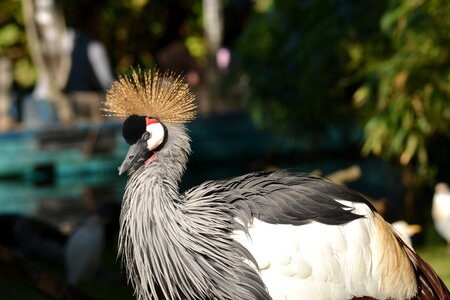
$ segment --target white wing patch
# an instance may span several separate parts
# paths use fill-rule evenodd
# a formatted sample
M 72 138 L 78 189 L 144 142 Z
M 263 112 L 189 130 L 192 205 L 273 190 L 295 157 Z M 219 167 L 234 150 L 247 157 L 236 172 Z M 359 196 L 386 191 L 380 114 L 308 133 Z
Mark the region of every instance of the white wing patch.
M 277 224 L 268 224 L 255 218 L 247 236 L 241 232 L 235 232 L 234 238 L 249 250 L 253 255 L 258 263 L 260 273 L 271 295 L 274 300 L 321 299 L 350 299 L 354 296 L 370 296 L 381 299 L 391 298 L 390 290 L 384 290 L 377 277 L 378 271 L 379 256 L 375 252 L 380 251 L 376 236 L 375 216 L 366 205 L 344 201 L 339 201 L 348 206 L 354 208 L 354 212 L 365 217 L 340 226 L 322 224 L 315 222 L 301 226 Z

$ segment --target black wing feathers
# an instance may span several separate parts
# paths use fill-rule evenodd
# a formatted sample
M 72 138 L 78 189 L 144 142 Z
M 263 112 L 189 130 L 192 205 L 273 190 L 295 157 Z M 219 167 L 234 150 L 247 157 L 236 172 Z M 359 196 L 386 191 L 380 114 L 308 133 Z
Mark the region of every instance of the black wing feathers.
M 201 185 L 186 192 L 186 197 L 216 197 L 231 204 L 235 209 L 236 214 L 242 217 L 249 214 L 267 223 L 302 225 L 314 221 L 326 224 L 335 225 L 344 224 L 362 217 L 352 212 L 350 208 L 339 202 L 336 199 L 367 204 L 374 211 L 373 206 L 361 195 L 344 187 L 314 176 L 283 171 L 265 172 L 251 173 L 226 180 L 205 182 Z

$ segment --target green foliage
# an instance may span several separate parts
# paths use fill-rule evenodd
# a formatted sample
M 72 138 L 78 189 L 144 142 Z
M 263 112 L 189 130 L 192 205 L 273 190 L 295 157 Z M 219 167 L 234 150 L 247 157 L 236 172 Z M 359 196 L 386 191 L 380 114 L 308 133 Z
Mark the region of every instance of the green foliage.
M 23 29 L 23 22 L 21 14 L 21 9 L 20 0 L 13 0 L 9 1 L 1 1 L 0 4 L 0 55 L 5 56 L 14 54 L 13 51 L 17 51 L 17 49 L 11 49 L 11 48 L 19 46 L 24 42 Z
M 21 4 L 21 0 L 10 0 L 8 1 L 0 1 L 0 57 L 5 57 L 11 60 L 14 66 L 13 71 L 15 80 L 18 86 L 22 88 L 28 88 L 36 81 L 36 73 L 31 63 L 31 59 L 27 50 L 25 33 L 22 14 Z
M 80 29 L 87 29 L 95 37 L 104 43 L 109 52 L 112 65 L 116 72 L 123 73 L 132 65 L 151 66 L 155 64 L 157 52 L 172 41 L 177 40 L 184 42 L 193 55 L 200 56 L 204 55 L 203 41 L 201 0 L 188 1 L 166 0 L 131 0 L 92 1 L 88 0 L 61 0 L 68 26 Z M 0 56 L 10 58 L 14 66 L 14 78 L 18 88 L 24 89 L 32 87 L 36 81 L 37 75 L 29 54 L 22 14 L 22 5 L 20 0 L 0 1 Z
M 255 12 L 237 47 L 241 70 L 245 75 L 239 79 L 245 83 L 243 100 L 257 123 L 286 131 L 298 132 L 342 119 L 354 119 L 357 115 L 364 128 L 363 154 L 379 156 L 402 164 L 417 175 L 413 181 L 421 182 L 432 177 L 435 163 L 430 161 L 438 149 L 432 145 L 437 139 L 450 139 L 450 2 L 446 0 L 416 0 L 408 1 L 396 0 L 374 1 L 296 1 L 274 0 L 266 9 Z
M 17 25 L 13 24 L 7 24 L 0 29 L 0 47 L 1 49 L 5 49 L 12 46 L 16 44 L 20 41 L 20 30 Z
M 122 73 L 131 65 L 151 66 L 155 64 L 157 52 L 174 40 L 180 40 L 186 43 L 187 48 L 193 51 L 193 55 L 201 55 L 205 52 L 201 48 L 203 37 L 201 18 L 201 0 L 189 1 L 177 1 L 173 0 L 165 1 L 139 0 L 114 0 L 106 3 L 101 10 L 101 26 L 99 30 L 99 37 L 109 48 L 112 59 L 115 64 L 117 72 Z
M 351 97 L 355 89 L 352 77 L 355 68 L 351 66 L 352 56 L 358 56 L 357 51 L 349 51 L 349 41 L 365 41 L 376 28 L 380 9 L 375 1 L 356 2 L 352 1 L 278 1 L 274 0 L 271 6 L 263 12 L 255 13 L 241 38 L 237 51 L 240 58 L 242 70 L 247 76 L 248 83 L 245 88 L 244 101 L 256 122 L 261 125 L 270 123 L 272 128 L 276 125 L 278 129 L 299 132 L 304 128 L 319 127 L 327 123 L 348 117 L 352 110 Z
M 450 259 L 448 258 L 449 254 L 449 248 L 442 243 L 439 245 L 430 245 L 416 249 L 417 253 L 428 263 L 431 265 L 438 275 L 450 290 Z
M 429 169 L 430 140 L 438 136 L 450 138 L 450 7 L 448 0 L 427 0 L 409 1 L 391 0 L 380 21 L 380 33 L 368 43 L 360 46 L 364 52 L 364 61 L 359 63 L 364 82 L 354 94 L 354 102 L 363 114 L 365 122 L 365 141 L 362 152 L 368 154 L 372 153 L 390 159 L 398 160 L 402 165 L 411 165 L 423 170 Z

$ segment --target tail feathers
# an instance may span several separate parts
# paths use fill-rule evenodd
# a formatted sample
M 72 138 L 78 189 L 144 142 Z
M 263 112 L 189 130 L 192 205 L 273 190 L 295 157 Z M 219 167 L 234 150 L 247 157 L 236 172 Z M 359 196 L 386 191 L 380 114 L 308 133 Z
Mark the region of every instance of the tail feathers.
M 420 300 L 430 300 L 434 299 L 445 300 L 450 300 L 450 293 L 446 286 L 429 264 L 419 257 L 401 238 L 397 237 L 402 246 L 412 263 L 414 267 L 416 273 L 418 288 L 417 296 L 413 299 Z

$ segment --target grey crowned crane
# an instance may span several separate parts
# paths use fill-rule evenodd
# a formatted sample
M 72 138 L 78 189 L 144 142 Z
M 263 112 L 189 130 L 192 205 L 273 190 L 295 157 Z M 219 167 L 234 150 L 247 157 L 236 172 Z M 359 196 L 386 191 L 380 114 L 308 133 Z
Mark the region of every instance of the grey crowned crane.
M 138 299 L 278 299 L 441 299 L 450 299 L 450 293 L 438 276 L 399 236 L 363 196 L 346 188 L 317 177 L 285 171 L 251 173 L 231 179 L 206 182 L 183 193 L 179 193 L 178 184 L 186 166 L 190 149 L 190 140 L 185 124 L 194 118 L 196 112 L 195 99 L 182 79 L 166 73 L 137 71 L 116 81 L 108 92 L 104 108 L 107 115 L 124 118 L 123 134 L 130 147 L 126 157 L 119 168 L 119 173 L 128 172 L 129 176 L 122 204 L 119 251 Z

